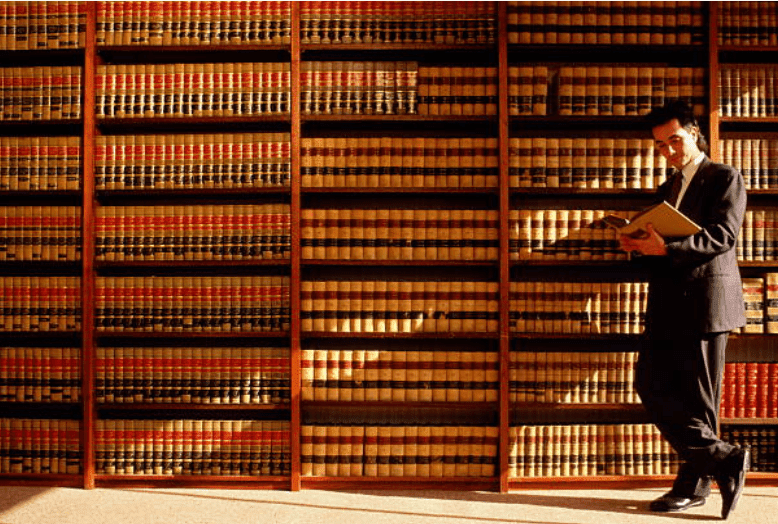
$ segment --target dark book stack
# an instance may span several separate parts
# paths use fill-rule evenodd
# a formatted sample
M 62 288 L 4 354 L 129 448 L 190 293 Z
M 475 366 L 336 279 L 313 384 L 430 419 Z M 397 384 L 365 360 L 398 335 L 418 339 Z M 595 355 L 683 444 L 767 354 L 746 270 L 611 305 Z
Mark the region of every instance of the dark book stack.
M 289 300 L 289 278 L 281 276 L 220 276 L 118 277 L 97 277 L 96 282 L 96 328 L 100 331 L 206 332 L 214 331 L 227 332 L 268 332 L 288 330 L 290 321 Z
M 288 44 L 291 39 L 291 4 L 285 1 L 216 2 L 204 1 L 150 2 L 110 1 L 99 3 L 97 11 L 96 40 L 98 46 L 170 46 L 277 45 Z
M 180 403 L 203 404 L 280 404 L 290 402 L 290 365 L 288 348 L 272 347 L 101 347 L 96 350 L 95 381 L 96 399 L 98 403 Z
M 290 445 L 289 422 L 283 421 L 173 419 L 169 420 L 117 419 L 98 420 L 96 431 L 95 470 L 97 474 L 112 475 L 160 475 L 281 476 L 290 474 Z
M 639 281 L 607 282 L 520 281 L 511 283 L 510 298 L 510 331 L 521 333 L 592 334 L 637 334 L 642 333 L 648 288 L 648 283 Z
M 570 424 L 566 425 L 531 425 L 510 427 L 509 462 L 509 476 L 514 477 L 552 477 L 668 475 L 675 474 L 680 461 L 670 445 L 652 424 Z

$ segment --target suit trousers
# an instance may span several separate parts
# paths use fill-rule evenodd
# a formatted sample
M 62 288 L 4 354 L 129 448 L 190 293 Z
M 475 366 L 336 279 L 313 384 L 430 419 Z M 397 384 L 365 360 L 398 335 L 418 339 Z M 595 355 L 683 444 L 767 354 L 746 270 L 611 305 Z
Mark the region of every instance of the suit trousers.
M 706 496 L 710 493 L 710 477 L 719 463 L 735 448 L 718 437 L 718 427 L 722 380 L 728 332 L 709 333 L 680 332 L 667 337 L 649 333 L 645 344 L 641 347 L 636 369 L 636 389 L 651 420 L 678 454 L 682 462 L 673 486 L 673 493 L 683 497 Z

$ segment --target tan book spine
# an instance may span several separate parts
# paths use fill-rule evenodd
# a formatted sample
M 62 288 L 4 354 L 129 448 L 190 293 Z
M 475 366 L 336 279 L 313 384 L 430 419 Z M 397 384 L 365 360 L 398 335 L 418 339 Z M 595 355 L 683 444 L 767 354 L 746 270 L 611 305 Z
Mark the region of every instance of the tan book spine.
M 400 311 L 399 294 L 399 282 L 395 281 L 388 281 L 386 284 L 386 332 L 396 333 L 399 332 Z
M 388 477 L 392 475 L 392 466 L 391 462 L 392 458 L 392 426 L 377 426 L 377 464 L 376 473 L 378 477 Z
M 387 352 L 389 359 L 388 365 L 389 369 L 380 380 L 389 385 L 379 391 L 379 400 L 385 399 L 397 402 L 404 402 L 406 399 L 407 375 L 407 352 L 402 350 L 397 349 Z

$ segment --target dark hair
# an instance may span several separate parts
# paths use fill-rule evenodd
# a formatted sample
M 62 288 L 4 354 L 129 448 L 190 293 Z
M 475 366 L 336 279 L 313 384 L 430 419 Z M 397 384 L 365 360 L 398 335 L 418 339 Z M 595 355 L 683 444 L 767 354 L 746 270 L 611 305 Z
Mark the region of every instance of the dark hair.
M 682 127 L 689 131 L 693 128 L 696 128 L 698 132 L 697 145 L 700 150 L 707 153 L 708 149 L 708 144 L 693 113 L 692 109 L 684 100 L 678 99 L 670 99 L 662 106 L 654 106 L 646 116 L 646 121 L 650 129 L 654 128 L 672 120 L 677 119 Z

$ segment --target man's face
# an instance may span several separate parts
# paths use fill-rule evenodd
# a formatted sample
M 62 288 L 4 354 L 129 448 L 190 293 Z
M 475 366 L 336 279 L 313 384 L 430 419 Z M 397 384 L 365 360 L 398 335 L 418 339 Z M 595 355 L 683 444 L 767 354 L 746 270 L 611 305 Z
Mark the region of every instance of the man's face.
M 655 145 L 661 154 L 666 158 L 670 165 L 679 170 L 698 156 L 701 152 L 696 143 L 699 131 L 695 128 L 688 130 L 682 127 L 677 119 L 673 119 L 669 121 L 653 128 L 652 131 L 655 141 Z

